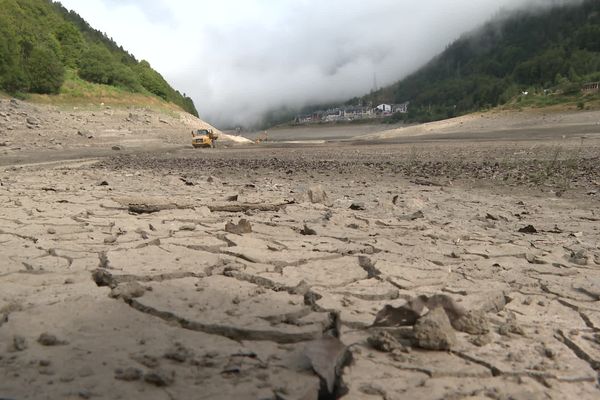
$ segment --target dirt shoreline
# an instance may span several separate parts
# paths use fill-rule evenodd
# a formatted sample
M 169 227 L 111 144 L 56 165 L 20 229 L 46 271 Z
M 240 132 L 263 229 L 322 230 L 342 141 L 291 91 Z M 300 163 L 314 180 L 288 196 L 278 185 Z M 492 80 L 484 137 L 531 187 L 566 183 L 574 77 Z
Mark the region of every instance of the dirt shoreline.
M 591 130 L 583 140 L 567 126 L 516 140 L 523 131 L 472 140 L 460 134 L 408 143 L 331 143 L 309 146 L 271 145 L 197 151 L 185 148 L 174 137 L 155 148 L 143 145 L 115 150 L 105 144 L 82 149 L 64 139 L 62 149 L 31 148 L 4 155 L 0 174 L 0 399 L 37 399 L 298 399 L 336 398 L 346 392 L 344 399 L 596 399 L 600 394 L 600 139 Z

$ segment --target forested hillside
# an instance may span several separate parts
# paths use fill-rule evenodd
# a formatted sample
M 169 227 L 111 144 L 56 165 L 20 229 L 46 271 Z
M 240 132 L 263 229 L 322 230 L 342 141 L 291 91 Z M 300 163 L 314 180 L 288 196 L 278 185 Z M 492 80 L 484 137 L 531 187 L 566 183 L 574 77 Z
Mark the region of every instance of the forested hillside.
M 520 94 L 525 91 L 531 98 L 536 97 L 545 105 L 562 101 L 567 96 L 579 97 L 584 82 L 600 81 L 600 0 L 588 0 L 541 10 L 528 10 L 498 18 L 476 31 L 464 36 L 452 44 L 440 55 L 423 68 L 400 82 L 364 97 L 365 101 L 397 103 L 411 101 L 410 112 L 405 115 L 396 115 L 397 119 L 422 122 L 447 118 L 513 101 L 522 101 Z
M 190 98 L 173 89 L 158 72 L 151 68 L 148 62 L 138 60 L 105 35 L 94 29 L 78 15 L 65 9 L 60 3 L 49 0 L 0 0 L 0 90 L 14 94 L 22 93 L 59 94 L 66 81 L 72 77 L 80 78 L 91 83 L 113 86 L 135 93 L 151 94 L 178 105 L 185 110 L 197 116 L 197 112 L 193 102 Z

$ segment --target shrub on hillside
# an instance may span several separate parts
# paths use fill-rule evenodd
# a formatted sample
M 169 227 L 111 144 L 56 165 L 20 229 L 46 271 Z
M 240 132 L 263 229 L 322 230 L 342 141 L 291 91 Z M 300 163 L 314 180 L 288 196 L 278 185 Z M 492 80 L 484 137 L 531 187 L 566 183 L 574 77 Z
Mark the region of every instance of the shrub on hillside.
M 141 89 L 138 79 L 131 69 L 127 66 L 118 62 L 109 50 L 104 47 L 98 46 L 93 46 L 83 53 L 81 63 L 80 61 L 79 76 L 85 80 L 94 83 L 118 86 L 133 90 Z
M 55 35 L 60 44 L 62 51 L 62 60 L 67 67 L 76 68 L 79 64 L 82 58 L 82 56 L 86 48 L 86 45 L 82 35 L 73 24 L 67 23 L 63 23 L 55 30 Z
M 193 102 L 173 89 L 163 78 L 146 63 L 140 66 L 135 58 L 103 33 L 93 28 L 75 12 L 67 10 L 58 1 L 44 0 L 0 0 L 0 90 L 14 95 L 32 93 L 58 93 L 65 80 L 65 70 L 77 71 L 79 77 L 88 82 L 109 85 L 145 94 L 150 92 L 197 115 Z M 139 82 L 144 79 L 144 86 Z
M 83 53 L 79 70 L 79 76 L 83 79 L 93 83 L 104 84 L 110 84 L 113 75 L 114 63 L 115 63 L 110 52 L 105 48 L 98 46 L 93 46 Z
M 143 60 L 137 65 L 136 70 L 140 82 L 143 87 L 150 92 L 166 100 L 170 99 L 169 98 L 169 94 L 170 88 L 169 86 L 161 75 L 152 69 L 150 65 L 147 61 Z
M 59 92 L 65 77 L 65 69 L 58 55 L 51 48 L 44 46 L 36 46 L 33 49 L 26 63 L 26 68 L 29 79 L 29 89 L 31 92 L 45 94 L 55 94 Z

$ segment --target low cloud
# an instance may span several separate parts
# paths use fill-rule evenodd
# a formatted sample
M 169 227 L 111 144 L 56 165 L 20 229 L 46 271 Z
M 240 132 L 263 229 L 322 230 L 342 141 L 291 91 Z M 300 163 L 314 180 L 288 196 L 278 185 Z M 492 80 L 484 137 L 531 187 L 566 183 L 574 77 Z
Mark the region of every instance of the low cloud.
M 79 13 L 93 26 L 105 32 L 139 58 L 146 59 L 178 89 L 192 97 L 202 117 L 218 126 L 249 125 L 259 121 L 266 111 L 283 107 L 295 108 L 309 104 L 345 100 L 368 92 L 373 88 L 375 77 L 379 86 L 390 84 L 418 68 L 463 33 L 475 28 L 501 11 L 527 6 L 538 6 L 556 2 L 537 0 L 457 0 L 450 2 L 443 0 L 376 0 L 365 2 L 360 0 L 296 1 L 262 0 L 197 1 L 185 0 L 117 1 L 113 0 L 64 0 L 63 4 Z

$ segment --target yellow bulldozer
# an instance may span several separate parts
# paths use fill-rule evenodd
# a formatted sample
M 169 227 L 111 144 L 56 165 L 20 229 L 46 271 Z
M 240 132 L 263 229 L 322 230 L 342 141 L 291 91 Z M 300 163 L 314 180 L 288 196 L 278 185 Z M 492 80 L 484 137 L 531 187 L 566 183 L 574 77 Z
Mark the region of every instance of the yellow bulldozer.
M 214 133 L 213 129 L 199 129 L 192 132 L 192 146 L 195 148 L 216 148 L 216 142 L 218 138 L 218 135 Z

